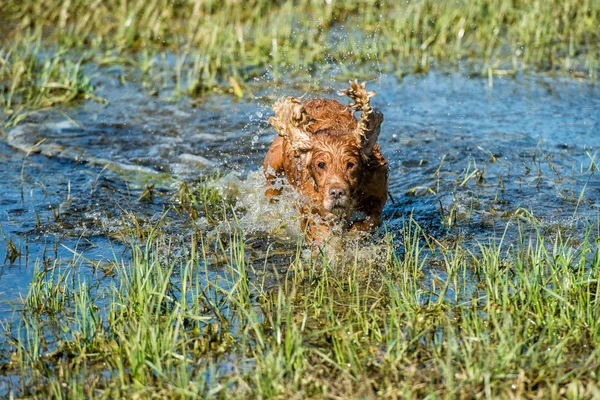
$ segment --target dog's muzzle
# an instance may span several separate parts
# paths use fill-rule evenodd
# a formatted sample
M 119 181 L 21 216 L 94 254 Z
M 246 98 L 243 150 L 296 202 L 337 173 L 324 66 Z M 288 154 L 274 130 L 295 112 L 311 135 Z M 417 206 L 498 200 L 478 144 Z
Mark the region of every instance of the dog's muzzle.
M 347 212 L 349 207 L 349 203 L 348 190 L 342 187 L 333 187 L 328 190 L 328 199 L 324 203 L 324 207 L 329 211 L 334 214 L 339 215 Z

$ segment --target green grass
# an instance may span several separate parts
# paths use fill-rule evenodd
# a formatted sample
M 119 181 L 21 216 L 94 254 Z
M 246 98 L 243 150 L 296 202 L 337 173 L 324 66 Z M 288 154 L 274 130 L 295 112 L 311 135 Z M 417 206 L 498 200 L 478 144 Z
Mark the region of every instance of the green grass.
M 177 94 L 200 95 L 212 90 L 229 90 L 239 97 L 247 93 L 254 80 L 267 72 L 272 80 L 278 81 L 333 64 L 339 66 L 338 78 L 374 77 L 377 72 L 394 73 L 400 77 L 406 73 L 427 71 L 434 64 L 462 67 L 469 73 L 480 73 L 492 79 L 494 75 L 511 75 L 523 70 L 557 71 L 597 80 L 600 67 L 600 4 L 593 0 L 555 0 L 544 2 L 489 0 L 448 2 L 422 1 L 397 2 L 351 1 L 333 1 L 329 4 L 313 0 L 289 1 L 255 0 L 242 4 L 236 1 L 191 1 L 143 0 L 16 1 L 8 0 L 0 8 L 6 22 L 0 43 L 0 104 L 12 123 L 18 122 L 21 109 L 31 110 L 84 98 L 95 98 L 92 79 L 97 68 L 120 67 L 134 73 L 123 72 L 121 79 L 141 79 L 151 93 L 172 86 Z
M 91 267 L 105 273 L 102 278 L 79 272 L 88 261 L 76 252 L 72 260 L 38 263 L 29 291 L 0 335 L 0 396 L 71 398 L 159 397 L 164 398 L 300 398 L 495 397 L 588 398 L 599 397 L 600 286 L 600 226 L 596 218 L 583 232 L 545 226 L 526 210 L 495 216 L 518 234 L 474 244 L 428 233 L 409 217 L 402 229 L 378 242 L 336 243 L 319 250 L 260 242 L 258 248 L 235 227 L 236 214 L 207 178 L 198 188 L 182 184 L 172 197 L 173 211 L 193 221 L 190 240 L 176 242 L 161 220 L 153 227 L 130 212 L 113 237 L 128 244 L 131 257 Z M 272 81 L 282 81 L 335 64 L 335 79 L 386 72 L 397 74 L 426 72 L 436 63 L 490 76 L 536 70 L 597 79 L 600 66 L 600 4 L 593 0 L 432 2 L 281 1 L 255 0 L 242 7 L 235 1 L 69 1 L 45 0 L 34 2 L 6 1 L 0 7 L 7 24 L 0 28 L 0 105 L 8 128 L 36 110 L 89 99 L 101 102 L 94 78 L 107 74 L 119 80 L 139 80 L 149 93 L 167 90 L 178 96 L 199 96 L 214 90 L 229 90 L 238 98 L 248 93 L 255 79 L 269 72 Z M 471 216 L 455 207 L 441 211 L 442 229 L 450 233 Z M 456 179 L 456 188 L 479 183 L 483 172 L 470 163 Z M 215 236 L 196 226 L 201 217 L 207 221 L 201 226 L 232 225 Z M 439 192 L 443 160 L 436 172 L 438 187 L 415 187 L 412 192 Z M 151 202 L 155 189 L 150 182 L 138 200 Z M 10 239 L 4 238 L 14 257 L 19 252 Z M 579 206 L 585 191 L 572 201 Z M 598 169 L 591 154 L 590 171 Z
M 28 115 L 28 111 L 51 107 L 58 104 L 67 104 L 80 99 L 93 99 L 99 101 L 104 101 L 93 94 L 94 90 L 91 80 L 93 78 L 85 73 L 83 65 L 86 60 L 86 56 L 74 57 L 64 49 L 50 50 L 41 42 L 39 33 L 27 35 L 8 46 L 0 50 L 0 104 L 8 117 L 4 126 L 14 125 Z
M 10 391 L 18 396 L 93 397 L 241 398 L 293 398 L 501 397 L 586 398 L 598 396 L 600 267 L 600 225 L 591 223 L 576 243 L 559 233 L 550 238 L 516 217 L 512 222 L 521 232 L 517 241 L 507 245 L 501 237 L 471 248 L 458 242 L 450 249 L 432 238 L 410 219 L 395 242 L 388 237 L 380 243 L 346 245 L 344 262 L 302 256 L 302 248 L 290 253 L 288 275 L 279 277 L 275 288 L 265 280 L 275 266 L 270 258 L 252 258 L 240 233 L 212 242 L 200 232 L 194 236 L 183 259 L 170 257 L 169 237 L 150 227 L 144 241 L 131 242 L 132 262 L 115 261 L 116 277 L 102 285 L 69 278 L 76 263 L 59 271 L 38 272 L 24 301 L 21 322 L 5 328 L 4 345 L 10 349 L 1 360 L 2 374 L 20 377 Z M 370 261 L 358 257 L 364 246 L 378 246 L 379 257 Z M 214 265 L 216 259 L 224 260 L 216 271 Z

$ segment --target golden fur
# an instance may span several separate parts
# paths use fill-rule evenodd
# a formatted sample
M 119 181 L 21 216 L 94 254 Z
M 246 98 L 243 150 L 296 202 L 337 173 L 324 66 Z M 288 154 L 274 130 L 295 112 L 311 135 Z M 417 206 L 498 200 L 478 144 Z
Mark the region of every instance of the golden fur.
M 264 169 L 268 187 L 279 177 L 285 176 L 290 184 L 307 199 L 300 210 L 304 213 L 303 227 L 312 240 L 321 240 L 328 234 L 331 224 L 343 220 L 351 230 L 369 230 L 381 224 L 381 213 L 388 196 L 387 187 L 388 165 L 376 143 L 384 116 L 371 107 L 370 99 L 375 92 L 366 92 L 365 84 L 359 85 L 352 81 L 349 88 L 342 92 L 355 102 L 347 107 L 334 100 L 320 98 L 304 102 L 290 97 L 278 101 L 273 108 L 276 115 L 268 120 L 280 134 L 272 144 L 264 160 Z M 266 192 L 267 197 L 279 195 L 280 189 L 269 187 Z M 358 122 L 354 115 L 354 110 L 363 111 Z M 364 218 L 356 221 L 356 216 L 361 214 Z

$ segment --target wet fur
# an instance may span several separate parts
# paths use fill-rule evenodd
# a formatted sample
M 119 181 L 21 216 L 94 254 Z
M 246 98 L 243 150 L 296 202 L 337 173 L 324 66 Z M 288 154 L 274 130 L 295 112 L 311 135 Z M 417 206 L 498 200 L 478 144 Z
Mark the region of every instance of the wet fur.
M 301 207 L 303 215 L 303 227 L 311 239 L 320 240 L 327 236 L 333 223 L 344 221 L 351 230 L 367 231 L 381 224 L 381 213 L 388 196 L 387 189 L 388 165 L 377 144 L 368 144 L 369 132 L 364 133 L 367 126 L 371 130 L 376 124 L 377 136 L 383 116 L 374 110 L 358 122 L 354 115 L 354 109 L 333 100 L 319 98 L 304 102 L 289 97 L 283 107 L 280 102 L 274 107 L 277 116 L 270 121 L 281 134 L 273 142 L 264 160 L 264 170 L 268 185 L 272 186 L 276 179 L 285 176 L 287 180 L 297 191 L 308 199 Z M 278 196 L 281 189 L 268 187 L 266 195 L 270 197 Z M 352 218 L 357 212 L 363 214 L 364 218 L 357 221 Z M 370 96 L 364 97 L 364 84 L 362 84 L 363 97 L 367 103 Z M 332 198 L 331 193 L 337 193 L 338 197 Z M 361 91 L 359 84 L 356 90 Z

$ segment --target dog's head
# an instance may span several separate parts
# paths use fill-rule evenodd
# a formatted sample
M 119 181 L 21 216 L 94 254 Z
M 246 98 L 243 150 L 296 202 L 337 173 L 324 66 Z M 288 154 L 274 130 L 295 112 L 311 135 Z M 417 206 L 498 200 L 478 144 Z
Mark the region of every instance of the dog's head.
M 365 160 L 362 154 L 363 147 L 358 145 L 354 139 L 343 134 L 313 133 L 311 150 L 306 153 L 305 160 L 310 178 L 312 179 L 322 201 L 322 206 L 328 211 L 337 215 L 345 215 L 354 207 L 353 201 L 365 170 Z
M 268 120 L 287 143 L 289 150 L 302 160 L 305 178 L 310 180 L 319 196 L 323 209 L 340 216 L 347 216 L 354 205 L 355 195 L 363 178 L 379 134 L 383 115 L 371 108 L 369 101 L 375 92 L 367 92 L 364 83 L 360 85 L 352 81 L 349 88 L 341 93 L 350 97 L 355 102 L 346 107 L 333 100 L 318 99 L 306 102 L 290 97 L 279 100 L 273 108 L 276 115 Z M 358 122 L 353 115 L 353 111 L 363 111 Z

